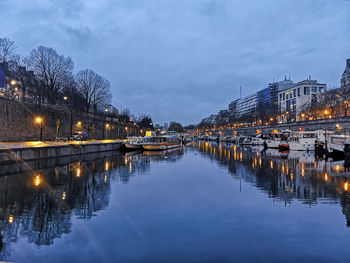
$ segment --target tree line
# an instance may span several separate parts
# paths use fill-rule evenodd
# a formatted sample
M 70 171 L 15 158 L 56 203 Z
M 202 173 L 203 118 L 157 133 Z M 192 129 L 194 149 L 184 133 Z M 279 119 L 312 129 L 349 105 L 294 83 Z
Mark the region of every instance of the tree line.
M 8 77 L 20 83 L 17 88 L 21 91 L 22 101 L 26 101 L 30 96 L 30 101 L 39 105 L 58 106 L 63 106 L 72 110 L 82 112 L 93 114 L 102 114 L 120 118 L 123 123 L 134 122 L 142 124 L 142 127 L 153 127 L 151 117 L 147 115 L 143 115 L 136 117 L 132 115 L 127 108 L 119 114 L 117 109 L 111 105 L 112 97 L 111 84 L 106 78 L 91 69 L 83 69 L 74 74 L 74 61 L 70 58 L 58 53 L 54 48 L 42 46 L 32 49 L 30 53 L 26 56 L 20 56 L 17 52 L 17 48 L 14 42 L 8 38 L 0 38 L 0 66 Z

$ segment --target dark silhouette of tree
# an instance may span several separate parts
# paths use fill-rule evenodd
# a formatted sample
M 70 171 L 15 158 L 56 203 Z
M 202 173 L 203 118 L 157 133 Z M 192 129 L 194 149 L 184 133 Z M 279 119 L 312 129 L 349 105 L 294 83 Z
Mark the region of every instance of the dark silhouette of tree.
M 183 127 L 180 123 L 176 122 L 171 122 L 168 129 L 170 131 L 180 132 L 184 132 L 184 128 Z
M 153 128 L 153 123 L 152 118 L 148 115 L 142 115 L 138 118 L 137 123 L 140 128 L 149 128 L 149 129 Z
M 39 46 L 38 48 L 32 50 L 29 56 L 24 59 L 25 62 L 28 68 L 34 72 L 36 77 L 43 83 L 43 86 L 48 102 L 52 104 L 56 104 L 59 99 L 64 88 L 67 87 L 71 79 L 74 66 L 73 62 L 70 57 L 64 57 L 63 55 L 59 55 L 55 49 L 43 46 Z
M 0 63 L 11 62 L 18 61 L 20 57 L 16 54 L 16 50 L 17 48 L 14 43 L 14 41 L 13 41 L 8 38 L 0 38 Z
M 112 99 L 111 86 L 108 80 L 96 73 L 90 69 L 86 69 L 78 72 L 75 77 L 76 82 L 78 91 L 79 91 L 84 99 L 85 103 L 86 111 L 89 112 L 93 108 L 95 114 L 98 106 L 107 108 L 110 103 Z

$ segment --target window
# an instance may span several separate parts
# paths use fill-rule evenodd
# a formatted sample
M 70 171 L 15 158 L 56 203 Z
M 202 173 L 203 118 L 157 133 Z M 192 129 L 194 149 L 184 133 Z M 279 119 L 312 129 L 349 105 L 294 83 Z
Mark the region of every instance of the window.
M 296 97 L 296 89 L 294 89 L 293 92 L 293 96 Z
M 297 91 L 299 97 L 300 95 L 300 88 L 297 88 Z
M 317 87 L 312 87 L 312 92 L 317 92 Z
M 286 99 L 288 99 L 288 93 L 286 93 Z
M 285 100 L 285 93 L 283 93 L 283 100 Z
M 308 87 L 304 87 L 304 95 L 309 95 L 310 93 L 310 88 Z
M 282 100 L 282 94 L 279 94 L 280 100 Z
M 322 93 L 324 92 L 324 88 L 323 87 L 319 87 L 319 92 Z

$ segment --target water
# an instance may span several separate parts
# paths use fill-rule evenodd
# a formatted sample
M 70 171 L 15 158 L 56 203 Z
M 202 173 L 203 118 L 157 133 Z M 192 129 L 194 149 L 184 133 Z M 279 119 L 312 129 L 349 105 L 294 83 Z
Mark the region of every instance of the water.
M 111 153 L 78 157 L 0 166 L 0 227 L 1 231 L 0 260 L 20 262 L 312 262 L 350 262 L 350 194 L 348 182 L 349 174 L 342 161 L 317 160 L 311 153 L 281 153 L 277 151 L 247 148 L 223 144 L 195 143 L 190 147 L 167 153 Z

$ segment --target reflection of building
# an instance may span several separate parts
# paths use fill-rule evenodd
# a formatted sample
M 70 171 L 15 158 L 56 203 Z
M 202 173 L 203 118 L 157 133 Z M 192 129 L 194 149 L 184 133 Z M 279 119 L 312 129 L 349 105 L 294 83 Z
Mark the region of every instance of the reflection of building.
M 320 199 L 337 200 L 341 201 L 342 211 L 346 218 L 346 225 L 350 228 L 350 186 L 348 182 L 348 175 L 343 171 L 344 167 L 338 164 L 330 169 L 331 162 L 323 160 L 322 161 L 316 160 L 313 153 L 297 152 L 294 154 L 283 155 L 277 150 L 277 154 L 262 152 L 253 152 L 252 149 L 229 145 L 204 142 L 199 142 L 197 145 L 198 150 L 205 156 L 212 160 L 216 159 L 221 165 L 226 165 L 234 178 L 247 182 L 264 191 L 268 196 L 276 201 L 280 201 L 286 203 L 291 203 L 296 200 L 303 204 L 310 205 L 317 205 Z
M 350 88 L 350 59 L 347 59 L 346 63 L 346 67 L 343 74 L 342 73 L 341 84 L 341 88 Z
M 285 121 L 289 120 L 291 121 L 295 121 L 306 107 L 317 105 L 318 100 L 320 94 L 326 90 L 326 84 L 322 84 L 317 82 L 317 80 L 311 80 L 311 76 L 309 79 L 299 82 L 293 86 L 284 90 L 280 91 L 278 94 L 278 106 L 280 110 L 281 116 L 281 121 Z

